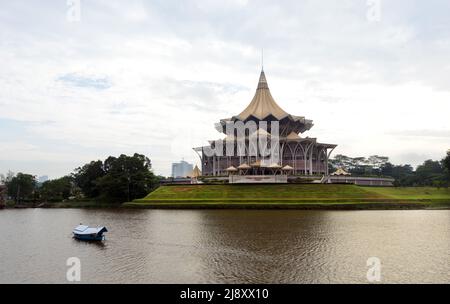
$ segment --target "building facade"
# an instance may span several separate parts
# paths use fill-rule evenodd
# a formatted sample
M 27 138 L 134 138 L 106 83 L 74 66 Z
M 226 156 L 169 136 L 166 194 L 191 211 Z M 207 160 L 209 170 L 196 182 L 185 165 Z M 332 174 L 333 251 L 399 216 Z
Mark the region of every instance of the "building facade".
M 203 176 L 224 176 L 232 174 L 245 175 L 329 175 L 328 161 L 332 152 L 338 145 L 319 143 L 316 139 L 303 135 L 313 127 L 313 121 L 301 116 L 292 115 L 286 112 L 276 103 L 271 94 L 264 71 L 262 70 L 254 98 L 245 110 L 238 115 L 222 120 L 216 124 L 216 129 L 227 136 L 222 139 L 209 141 L 209 145 L 201 147 L 194 148 L 201 160 Z
M 193 165 L 185 161 L 180 161 L 182 162 L 174 163 L 172 165 L 172 175 L 170 175 L 174 178 L 182 178 L 190 176 L 190 175 L 193 171 Z

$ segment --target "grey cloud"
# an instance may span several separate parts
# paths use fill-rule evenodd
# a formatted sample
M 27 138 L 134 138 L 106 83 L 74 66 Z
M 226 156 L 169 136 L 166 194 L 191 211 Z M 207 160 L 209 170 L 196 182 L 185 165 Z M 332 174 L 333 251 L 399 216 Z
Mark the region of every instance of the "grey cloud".
M 412 137 L 420 137 L 439 138 L 443 138 L 450 139 L 450 130 L 435 130 L 424 129 L 420 130 L 402 130 L 390 132 L 389 134 L 397 136 Z
M 308 100 L 309 110 L 303 114 L 309 117 L 314 105 L 309 103 L 312 98 L 336 113 L 335 117 L 343 116 L 342 96 L 327 88 L 335 86 L 354 86 L 369 84 L 381 89 L 404 83 L 425 84 L 434 93 L 436 89 L 449 91 L 450 67 L 450 2 L 446 0 L 409 0 L 383 1 L 381 22 L 370 23 L 366 20 L 367 0 L 275 1 L 182 1 L 160 0 L 155 1 L 133 0 L 128 1 L 108 0 L 82 1 L 82 18 L 80 23 L 68 23 L 66 1 L 3 1 L 0 13 L 0 58 L 4 59 L 0 75 L 0 102 L 4 116 L 25 120 L 49 121 L 44 112 L 59 109 L 58 127 L 42 129 L 42 137 L 60 136 L 65 141 L 79 142 L 94 130 L 96 136 L 105 141 L 92 140 L 92 145 L 102 150 L 120 133 L 120 140 L 133 147 L 144 138 L 148 139 L 155 121 L 172 112 L 174 117 L 200 114 L 212 125 L 216 120 L 236 113 L 250 101 L 260 64 L 260 48 L 265 48 L 265 65 L 271 81 L 298 80 L 299 86 L 286 89 L 285 98 Z M 404 130 L 392 135 L 422 142 L 445 142 L 450 136 L 447 130 Z M 428 123 L 442 116 L 426 108 Z M 400 128 L 415 128 L 414 123 L 404 119 Z M 315 84 L 306 98 L 300 88 Z M 342 133 L 348 133 L 349 141 L 354 127 L 342 126 Z M 127 135 L 141 129 L 143 134 L 131 137 Z M 61 96 L 71 101 L 61 106 Z M 73 89 L 53 85 L 55 81 Z M 363 111 L 366 105 L 363 99 L 359 105 Z M 275 94 L 281 106 L 287 105 Z M 89 104 L 92 111 L 82 111 Z M 142 79 L 161 79 L 153 82 Z M 315 121 L 325 118 L 317 115 Z M 399 99 L 392 96 L 392 103 Z M 440 124 L 436 123 L 429 127 L 434 128 Z M 441 147 L 429 147 L 437 151 Z
M 112 84 L 110 80 L 106 77 L 91 77 L 73 73 L 69 74 L 66 74 L 58 77 L 57 80 L 69 85 L 82 88 L 91 88 L 99 90 L 103 90 L 111 88 Z
M 219 103 L 217 100 L 226 96 L 232 96 L 242 91 L 247 91 L 250 89 L 239 84 L 221 83 L 202 81 L 183 80 L 169 79 L 155 82 L 151 85 L 153 89 L 160 91 L 160 94 L 164 94 L 168 99 L 172 101 L 172 106 L 178 107 L 185 106 L 190 107 L 198 111 L 207 112 L 217 112 L 221 106 L 226 106 L 226 104 Z

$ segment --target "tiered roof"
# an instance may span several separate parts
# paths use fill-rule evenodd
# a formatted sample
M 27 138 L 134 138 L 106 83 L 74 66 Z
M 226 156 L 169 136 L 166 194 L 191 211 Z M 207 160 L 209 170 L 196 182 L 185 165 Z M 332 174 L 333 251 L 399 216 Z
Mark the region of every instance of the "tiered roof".
M 227 122 L 234 121 L 241 121 L 245 122 L 251 120 L 256 121 L 268 121 L 268 122 L 276 120 L 280 122 L 280 125 L 287 126 L 284 136 L 291 133 L 299 134 L 309 130 L 313 127 L 313 121 L 309 120 L 302 116 L 298 116 L 292 115 L 283 110 L 276 102 L 272 96 L 270 91 L 264 71 L 261 72 L 256 92 L 252 100 L 245 110 L 238 115 L 227 119 L 222 119 L 220 123 L 223 128 L 223 132 L 225 132 L 225 126 Z
M 235 117 L 242 121 L 246 121 L 248 119 L 252 116 L 260 120 L 264 120 L 271 116 L 275 117 L 278 121 L 289 116 L 289 114 L 282 109 L 275 101 L 272 96 L 270 91 L 268 85 L 264 71 L 262 71 L 260 77 L 255 95 L 251 102 L 247 107 L 242 113 Z

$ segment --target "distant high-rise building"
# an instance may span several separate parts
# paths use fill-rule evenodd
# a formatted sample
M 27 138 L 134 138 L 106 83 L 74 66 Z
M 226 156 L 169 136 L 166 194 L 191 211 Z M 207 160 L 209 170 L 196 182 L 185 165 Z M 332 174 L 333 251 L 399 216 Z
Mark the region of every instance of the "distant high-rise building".
M 172 164 L 172 177 L 175 178 L 182 177 L 186 177 L 190 175 L 192 173 L 193 169 L 193 165 L 183 160 L 181 162 L 175 163 Z
M 49 177 L 47 176 L 40 176 L 38 179 L 38 183 L 43 183 L 49 180 Z

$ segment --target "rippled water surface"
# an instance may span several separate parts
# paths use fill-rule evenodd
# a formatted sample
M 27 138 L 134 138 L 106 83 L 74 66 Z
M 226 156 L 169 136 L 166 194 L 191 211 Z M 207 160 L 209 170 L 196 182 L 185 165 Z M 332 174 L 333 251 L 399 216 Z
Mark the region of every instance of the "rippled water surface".
M 81 278 L 83 283 L 326 283 L 367 282 L 366 275 L 368 269 L 366 262 L 369 257 L 378 257 L 382 263 L 382 280 L 387 283 L 402 282 L 416 283 L 421 282 L 450 283 L 450 211 L 240 211 L 196 210 L 188 211 L 158 210 L 62 210 L 29 209 L 25 210 L 0 210 L 0 283 L 66 283 L 66 262 L 69 257 L 78 257 L 81 261 Z M 103 244 L 85 243 L 74 240 L 71 235 L 72 228 L 80 223 L 94 225 L 104 225 L 108 227 L 107 239 Z

